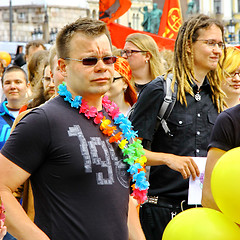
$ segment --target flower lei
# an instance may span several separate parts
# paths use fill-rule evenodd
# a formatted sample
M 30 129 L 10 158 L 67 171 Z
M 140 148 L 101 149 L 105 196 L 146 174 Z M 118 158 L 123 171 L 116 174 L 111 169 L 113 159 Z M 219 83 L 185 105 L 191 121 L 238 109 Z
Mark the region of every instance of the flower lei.
M 59 91 L 59 95 L 64 97 L 64 100 L 70 103 L 72 107 L 77 109 L 80 108 L 79 113 L 83 113 L 88 119 L 93 118 L 94 124 L 100 124 L 100 129 L 102 133 L 110 137 L 109 142 L 111 143 L 116 142 L 121 150 L 122 150 L 123 156 L 129 156 L 123 161 L 131 165 L 127 171 L 131 174 L 133 182 L 136 182 L 132 186 L 133 192 L 131 195 L 137 200 L 139 204 L 144 203 L 147 198 L 147 192 L 149 184 L 145 176 L 145 164 L 147 160 L 144 154 L 143 146 L 141 144 L 141 139 L 134 140 L 137 136 L 137 132 L 133 131 L 131 123 L 123 114 L 119 112 L 119 108 L 115 103 L 110 101 L 107 96 L 104 96 L 102 100 L 102 104 L 105 110 L 112 119 L 114 123 L 119 125 L 121 132 L 116 133 L 117 127 L 111 125 L 111 120 L 105 118 L 102 113 L 97 111 L 96 107 L 89 107 L 87 103 L 81 96 L 76 96 L 73 100 L 71 93 L 67 89 L 66 83 L 64 82 L 58 87 Z M 131 139 L 132 143 L 129 143 Z

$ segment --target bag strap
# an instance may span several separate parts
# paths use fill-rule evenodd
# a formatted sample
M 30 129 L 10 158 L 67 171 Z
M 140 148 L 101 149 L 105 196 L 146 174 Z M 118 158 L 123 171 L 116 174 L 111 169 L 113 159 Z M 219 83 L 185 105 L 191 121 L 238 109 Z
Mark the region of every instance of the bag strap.
M 157 122 L 155 127 L 155 131 L 157 131 L 160 125 L 161 124 L 166 134 L 168 134 L 169 136 L 173 136 L 172 135 L 166 121 L 170 115 L 172 111 L 176 101 L 177 95 L 177 82 L 175 82 L 174 88 L 174 92 L 172 92 L 171 86 L 173 74 L 168 74 L 166 79 L 163 83 L 165 96 L 161 107 L 160 108 L 159 113 L 157 117 Z
M 10 127 L 11 128 L 13 124 L 13 121 L 9 115 L 5 114 L 4 113 L 1 117 L 5 120 Z

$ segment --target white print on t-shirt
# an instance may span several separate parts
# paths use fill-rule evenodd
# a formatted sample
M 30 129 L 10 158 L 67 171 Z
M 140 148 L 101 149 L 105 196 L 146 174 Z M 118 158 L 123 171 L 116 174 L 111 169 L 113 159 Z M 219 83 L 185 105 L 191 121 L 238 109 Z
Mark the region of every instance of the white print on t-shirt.
M 103 176 L 103 172 L 96 173 L 96 180 L 98 185 L 111 185 L 114 183 L 113 170 L 111 160 L 114 162 L 117 178 L 119 182 L 123 187 L 128 188 L 129 186 L 126 170 L 126 165 L 122 161 L 118 159 L 112 146 L 108 141 L 104 141 L 99 137 L 90 137 L 90 141 L 87 141 L 83 134 L 83 133 L 79 125 L 74 125 L 73 127 L 69 127 L 68 134 L 70 137 L 77 136 L 79 140 L 80 144 L 80 150 L 83 157 L 84 163 L 85 173 L 92 173 L 92 165 L 99 165 L 103 168 L 107 169 L 108 176 L 107 178 Z M 98 155 L 97 146 L 99 146 L 103 149 L 104 155 L 104 159 L 101 159 Z

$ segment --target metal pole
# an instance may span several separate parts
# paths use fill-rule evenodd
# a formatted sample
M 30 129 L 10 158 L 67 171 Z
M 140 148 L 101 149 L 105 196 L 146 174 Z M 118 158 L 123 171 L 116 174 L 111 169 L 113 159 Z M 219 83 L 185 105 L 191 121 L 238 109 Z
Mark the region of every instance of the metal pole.
M 12 19 L 13 21 L 12 16 L 12 1 L 10 0 L 9 7 L 9 32 L 10 36 L 9 34 L 10 40 L 11 43 L 12 41 Z

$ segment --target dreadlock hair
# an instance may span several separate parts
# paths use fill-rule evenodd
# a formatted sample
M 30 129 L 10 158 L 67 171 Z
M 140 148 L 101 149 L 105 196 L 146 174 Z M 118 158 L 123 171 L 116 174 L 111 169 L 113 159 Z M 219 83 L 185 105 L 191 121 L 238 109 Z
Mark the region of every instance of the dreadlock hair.
M 223 24 L 216 19 L 210 17 L 203 14 L 199 14 L 192 17 L 183 23 L 179 30 L 175 44 L 174 51 L 174 55 L 173 68 L 167 72 L 173 72 L 172 90 L 174 90 L 174 84 L 176 80 L 178 84 L 178 89 L 177 98 L 182 105 L 184 102 L 187 107 L 186 92 L 194 96 L 194 94 L 191 85 L 189 85 L 193 83 L 193 79 L 197 82 L 193 69 L 194 64 L 193 53 L 193 44 L 197 39 L 199 35 L 198 29 L 207 29 L 213 25 L 215 25 L 221 29 L 223 42 L 225 45 L 224 34 L 224 28 Z M 218 75 L 216 70 L 212 70 L 208 72 L 207 77 L 211 87 L 212 95 L 212 102 L 216 105 L 218 112 L 221 112 L 226 104 L 224 100 L 224 94 L 221 88 L 221 81 Z M 223 56 L 223 60 L 220 64 L 224 64 L 226 53 L 226 49 L 224 48 Z M 191 56 L 189 56 L 189 50 L 190 48 Z

